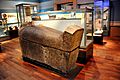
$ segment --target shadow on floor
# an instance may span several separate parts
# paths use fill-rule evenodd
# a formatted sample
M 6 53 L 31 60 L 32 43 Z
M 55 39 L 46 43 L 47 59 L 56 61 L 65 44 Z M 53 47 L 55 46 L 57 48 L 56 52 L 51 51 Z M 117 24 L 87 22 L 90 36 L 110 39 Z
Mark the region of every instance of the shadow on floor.
M 79 66 L 77 65 L 75 69 L 72 70 L 68 73 L 63 73 L 63 72 L 53 68 L 50 66 L 43 63 L 41 63 L 39 62 L 26 57 L 23 57 L 23 59 L 24 61 L 35 65 L 43 68 L 49 71 L 61 76 L 66 78 L 70 80 L 74 80 L 74 79 L 83 68 L 83 66 Z

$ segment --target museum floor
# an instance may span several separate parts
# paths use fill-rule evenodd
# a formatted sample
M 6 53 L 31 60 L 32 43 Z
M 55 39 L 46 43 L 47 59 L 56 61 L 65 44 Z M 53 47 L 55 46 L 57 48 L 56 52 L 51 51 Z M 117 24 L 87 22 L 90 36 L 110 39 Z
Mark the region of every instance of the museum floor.
M 2 53 L 0 53 L 0 80 L 120 80 L 120 38 L 113 38 L 107 37 L 105 38 L 104 39 L 104 44 L 102 45 L 94 44 L 94 55 L 93 59 L 92 59 L 85 65 L 81 65 L 83 64 L 76 63 L 79 68 L 82 68 L 82 70 L 79 69 L 74 72 L 72 76 L 71 74 L 70 77 L 66 78 L 59 75 L 54 72 L 47 69 L 41 67 L 35 66 L 26 62 L 23 62 L 21 58 L 21 52 L 18 38 L 3 42 L 2 43 Z

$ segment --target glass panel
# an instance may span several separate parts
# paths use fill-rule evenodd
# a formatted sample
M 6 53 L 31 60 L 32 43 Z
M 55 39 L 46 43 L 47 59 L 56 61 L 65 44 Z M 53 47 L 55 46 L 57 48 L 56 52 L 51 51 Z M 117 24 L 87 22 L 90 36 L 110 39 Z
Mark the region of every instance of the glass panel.
M 94 24 L 95 22 L 94 27 L 94 32 L 99 31 L 103 31 L 103 1 L 96 1 L 94 4 L 94 9 L 95 7 L 94 12 Z
M 109 29 L 109 7 L 104 7 L 103 20 L 103 27 L 104 35 L 108 35 Z
M 18 16 L 19 25 L 18 25 L 19 27 L 21 23 L 22 24 L 25 22 L 31 22 L 32 20 L 31 14 L 38 12 L 37 11 L 37 5 L 29 4 L 18 4 L 17 6 L 16 4 L 17 15 L 18 13 L 17 18 Z

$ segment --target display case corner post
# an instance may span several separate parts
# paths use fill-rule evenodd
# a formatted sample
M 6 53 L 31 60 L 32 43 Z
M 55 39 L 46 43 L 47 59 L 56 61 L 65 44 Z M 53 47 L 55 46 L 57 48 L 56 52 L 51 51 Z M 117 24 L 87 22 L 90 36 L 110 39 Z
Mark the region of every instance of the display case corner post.
M 18 18 L 19 13 L 18 15 L 17 4 L 16 6 L 16 10 L 17 16 L 18 28 L 20 26 L 19 23 L 19 16 Z

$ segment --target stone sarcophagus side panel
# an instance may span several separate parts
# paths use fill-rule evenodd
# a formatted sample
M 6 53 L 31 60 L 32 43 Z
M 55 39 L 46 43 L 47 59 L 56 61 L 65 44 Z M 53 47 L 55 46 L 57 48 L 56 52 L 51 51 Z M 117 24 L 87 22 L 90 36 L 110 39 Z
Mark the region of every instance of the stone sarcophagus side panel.
M 75 64 L 78 56 L 79 51 L 79 47 L 81 42 L 83 31 L 83 29 L 78 26 L 74 25 L 69 27 L 63 32 L 50 28 L 46 27 L 39 27 L 33 26 L 25 27 L 22 29 L 21 29 L 19 34 L 20 36 L 20 41 L 22 52 L 24 57 L 28 57 L 29 58 L 37 61 L 48 65 L 65 73 L 67 73 L 73 69 L 75 68 Z

